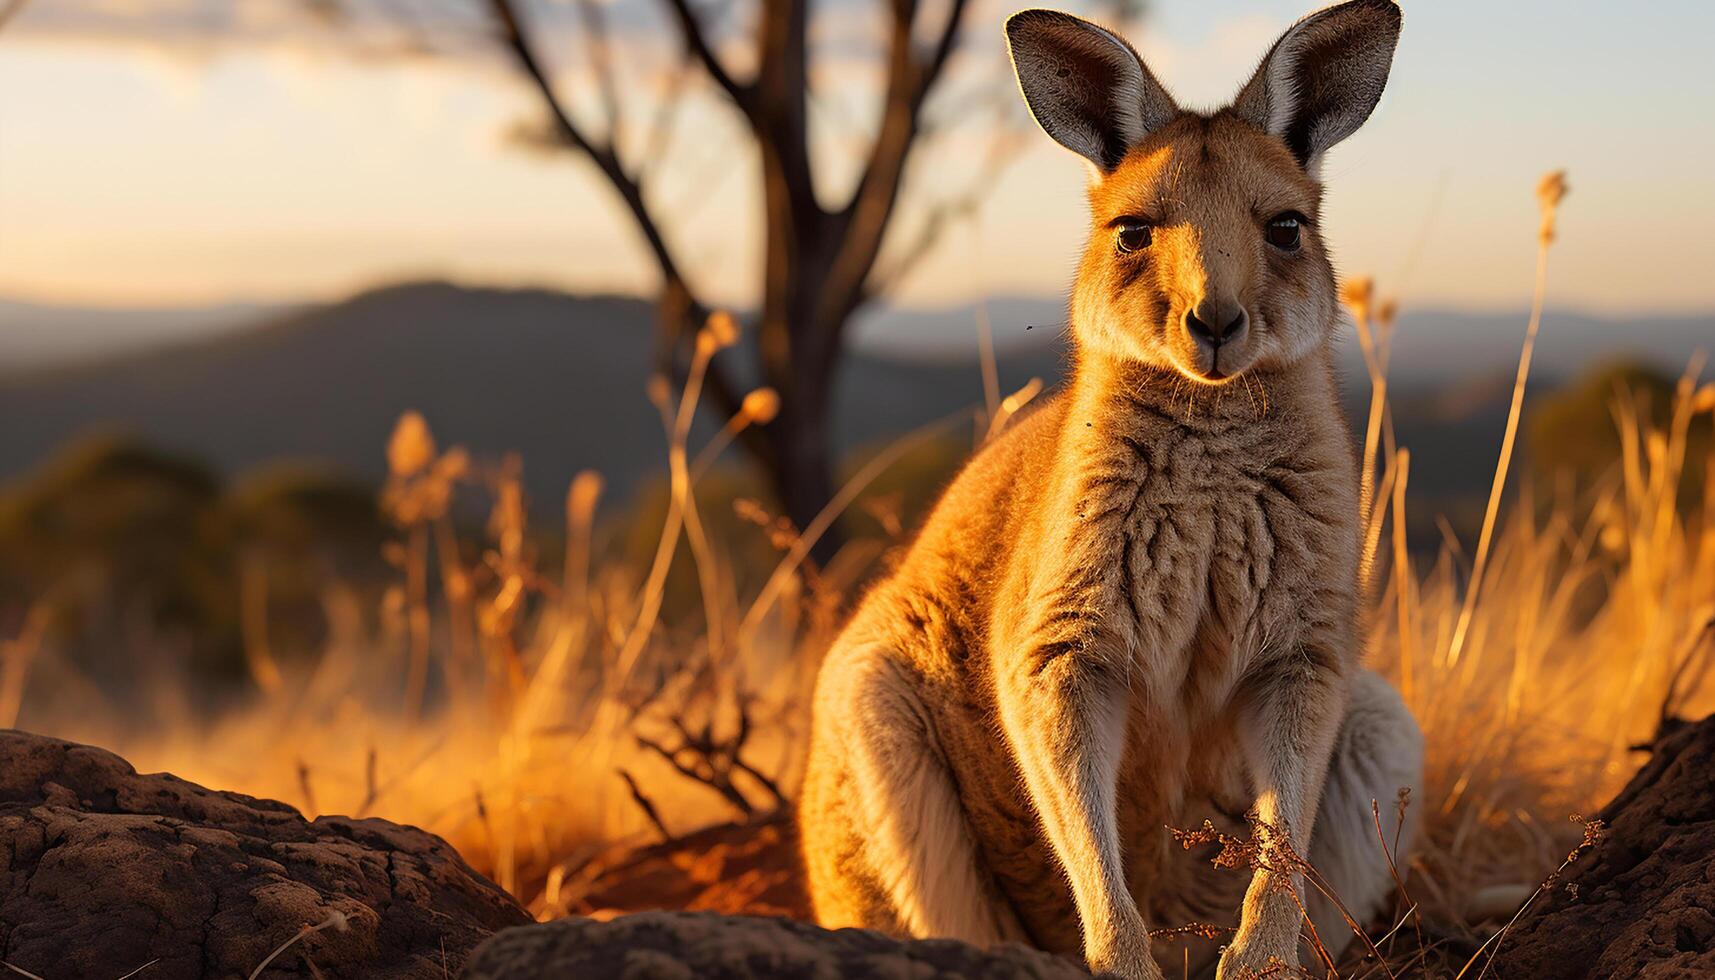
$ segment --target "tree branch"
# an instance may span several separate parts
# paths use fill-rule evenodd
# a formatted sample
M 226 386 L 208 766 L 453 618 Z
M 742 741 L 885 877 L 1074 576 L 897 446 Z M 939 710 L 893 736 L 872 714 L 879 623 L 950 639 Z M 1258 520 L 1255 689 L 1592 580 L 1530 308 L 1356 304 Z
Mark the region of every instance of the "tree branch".
M 500 25 L 502 39 L 537 89 L 561 135 L 595 164 L 624 201 L 645 237 L 665 276 L 683 282 L 682 277 L 656 223 L 645 207 L 638 185 L 626 171 L 612 144 L 599 144 L 586 135 L 557 96 L 551 81 L 524 32 L 512 0 L 490 0 L 490 5 Z
M 501 38 L 541 96 L 560 135 L 597 166 L 627 208 L 656 261 L 663 280 L 659 311 L 661 344 L 657 359 L 663 371 L 682 386 L 686 376 L 685 351 L 710 310 L 694 294 L 643 197 L 641 184 L 628 173 L 611 143 L 598 143 L 584 132 L 559 98 L 520 21 L 513 0 L 490 0 L 490 5 L 501 30 Z M 716 408 L 727 418 L 737 412 L 743 398 L 724 369 L 710 363 L 704 386 Z
M 675 112 L 691 68 L 689 59 L 684 59 L 674 70 L 668 81 L 663 97 L 655 109 L 639 163 L 637 181 L 647 185 L 669 154 L 672 141 Z
M 927 60 L 922 62 L 914 52 L 913 25 L 917 8 L 916 0 L 893 0 L 894 17 L 886 98 L 881 125 L 862 177 L 842 215 L 846 226 L 843 244 L 833 264 L 829 290 L 821 312 L 824 322 L 840 322 L 865 299 L 865 290 L 899 194 L 907 159 L 919 132 L 922 107 L 949 63 L 969 0 L 950 0 L 949 11 Z
M 607 145 L 616 155 L 623 142 L 622 114 L 618 96 L 618 87 L 612 61 L 612 46 L 605 13 L 595 0 L 578 0 L 577 6 L 584 27 L 591 67 L 595 75 L 607 125 Z
M 539 93 L 561 135 L 596 165 L 626 206 L 657 263 L 667 291 L 683 293 L 687 312 L 703 313 L 706 308 L 692 296 L 689 286 L 658 225 L 647 208 L 640 185 L 626 170 L 611 144 L 598 144 L 584 133 L 560 99 L 524 31 L 512 0 L 490 0 L 490 5 L 501 29 L 501 37 Z
M 967 5 L 967 0 L 952 0 L 948 16 L 940 33 L 929 62 L 920 76 L 916 100 L 919 109 L 945 69 L 957 44 L 957 37 Z
M 703 26 L 690 6 L 689 0 L 662 0 L 674 15 L 687 50 L 734 103 L 749 117 L 754 113 L 753 87 L 747 83 L 740 83 L 733 79 L 710 44 Z
M 627 770 L 620 768 L 616 772 L 626 784 L 634 801 L 660 836 L 663 843 L 671 843 L 676 839 L 667 828 L 652 801 L 644 794 L 636 780 Z
M 1022 146 L 1017 134 L 999 130 L 994 137 L 982 167 L 961 192 L 943 199 L 930 208 L 914 239 L 883 267 L 874 268 L 864 286 L 860 304 L 892 290 L 911 270 L 937 246 L 951 224 L 974 213 L 1004 171 L 1016 157 Z

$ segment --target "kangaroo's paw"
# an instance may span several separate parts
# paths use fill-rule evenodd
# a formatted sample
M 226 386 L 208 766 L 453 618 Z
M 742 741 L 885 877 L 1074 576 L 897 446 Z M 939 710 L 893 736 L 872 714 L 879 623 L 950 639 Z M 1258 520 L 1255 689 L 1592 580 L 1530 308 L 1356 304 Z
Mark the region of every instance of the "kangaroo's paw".
M 1114 977 L 1123 980 L 1166 980 L 1163 973 L 1150 952 L 1146 934 L 1140 933 L 1139 940 L 1118 939 L 1099 951 L 1092 951 L 1087 954 L 1087 964 L 1092 974 L 1098 977 Z
M 1217 972 L 1217 980 L 1256 980 L 1260 978 L 1287 977 L 1296 975 L 1299 962 L 1296 947 L 1271 950 L 1234 945 L 1228 947 L 1221 957 Z
M 1286 977 L 1296 975 L 1300 961 L 1298 951 L 1302 916 L 1290 896 L 1271 895 L 1252 921 L 1244 922 L 1234 940 L 1222 953 L 1217 972 L 1217 980 L 1253 980 L 1257 978 Z

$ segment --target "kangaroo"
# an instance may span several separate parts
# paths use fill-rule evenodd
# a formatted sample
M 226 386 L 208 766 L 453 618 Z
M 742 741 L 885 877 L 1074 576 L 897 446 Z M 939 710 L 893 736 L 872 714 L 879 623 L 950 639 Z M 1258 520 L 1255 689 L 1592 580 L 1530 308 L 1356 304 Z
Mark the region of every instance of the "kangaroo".
M 1250 810 L 1268 849 L 1284 844 L 1307 858 L 1360 920 L 1377 914 L 1395 886 L 1369 808 L 1421 779 L 1422 735 L 1395 690 L 1361 665 L 1356 613 L 1359 534 L 1355 453 L 1337 401 L 1331 350 L 1338 319 L 1335 277 L 1320 229 L 1322 157 L 1366 120 L 1382 95 L 1402 19 L 1392 0 L 1353 0 L 1312 15 L 1285 31 L 1231 105 L 1209 115 L 1181 110 L 1124 39 L 1066 13 L 1027 9 L 1005 27 L 1025 103 L 1048 135 L 1090 162 L 1090 234 L 1068 305 L 1073 367 L 1061 392 L 1018 417 L 964 466 L 892 573 L 866 596 L 820 667 L 799 820 L 809 887 L 818 921 L 909 936 L 1028 942 L 1125 978 L 1161 978 L 1163 965 L 1236 978 L 1298 965 L 1304 909 L 1324 945 L 1337 952 L 1353 937 L 1336 909 L 1279 862 L 1261 861 L 1249 877 L 1211 869 L 1173 842 L 1168 826 L 1241 827 Z M 1148 928 L 1237 921 L 1224 947 L 1182 936 L 1152 940 Z

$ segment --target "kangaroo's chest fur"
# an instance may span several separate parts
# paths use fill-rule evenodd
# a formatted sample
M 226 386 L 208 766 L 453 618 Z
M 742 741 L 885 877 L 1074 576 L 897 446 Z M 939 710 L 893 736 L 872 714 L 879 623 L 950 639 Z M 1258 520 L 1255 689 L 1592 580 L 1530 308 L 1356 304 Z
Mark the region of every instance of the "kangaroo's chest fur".
M 936 731 L 987 865 L 1034 941 L 1047 948 L 1077 951 L 1080 933 L 1071 897 L 998 729 L 995 701 L 998 672 L 1037 669 L 1027 658 L 1067 654 L 1107 658 L 1132 690 L 1117 798 L 1129 880 L 1175 898 L 1180 918 L 1231 916 L 1234 894 L 1205 895 L 1175 884 L 1166 828 L 1241 814 L 1251 804 L 1233 740 L 1231 715 L 1248 687 L 1314 651 L 1334 650 L 1355 661 L 1351 614 L 1357 558 L 1353 459 L 1326 377 L 1296 384 L 1195 390 L 1143 386 L 1083 372 L 1068 392 L 1024 421 L 1007 445 L 991 447 L 950 490 L 898 574 L 859 615 L 886 617 L 929 635 L 921 674 Z

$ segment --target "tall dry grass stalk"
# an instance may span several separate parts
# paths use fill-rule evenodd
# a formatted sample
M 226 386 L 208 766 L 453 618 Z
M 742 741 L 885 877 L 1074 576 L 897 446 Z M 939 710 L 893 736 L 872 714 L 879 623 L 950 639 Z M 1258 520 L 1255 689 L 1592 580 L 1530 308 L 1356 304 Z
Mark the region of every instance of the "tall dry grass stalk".
M 44 601 L 39 601 L 32 606 L 18 635 L 11 639 L 0 641 L 0 728 L 13 728 L 19 719 L 31 666 L 41 650 L 44 638 L 47 632 L 52 611 L 51 605 Z
M 1461 655 L 1477 602 L 1482 590 L 1497 517 L 1515 447 L 1517 432 L 1538 331 L 1540 327 L 1546 290 L 1548 252 L 1554 237 L 1555 221 L 1559 205 L 1567 190 L 1564 170 L 1546 174 L 1537 187 L 1537 194 L 1541 215 L 1531 311 L 1517 369 L 1505 430 L 1465 597 L 1450 645 L 1449 658 L 1455 664 Z

